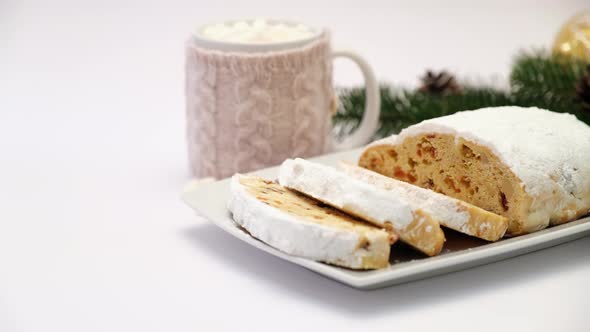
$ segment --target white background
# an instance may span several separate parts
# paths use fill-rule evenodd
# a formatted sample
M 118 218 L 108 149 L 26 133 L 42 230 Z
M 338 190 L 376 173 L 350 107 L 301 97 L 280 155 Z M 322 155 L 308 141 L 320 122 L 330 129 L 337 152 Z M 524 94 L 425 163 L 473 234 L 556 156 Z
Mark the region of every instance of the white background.
M 366 56 L 381 80 L 413 86 L 426 68 L 445 68 L 474 79 L 503 84 L 513 55 L 521 48 L 549 45 L 562 22 L 589 3 L 585 1 L 343 1 L 148 1 L 28 1 L 0 0 L 0 331 L 209 331 L 214 330 L 259 331 L 358 330 L 551 331 L 588 331 L 590 327 L 590 237 L 503 262 L 396 287 L 369 292 L 353 290 L 251 248 L 196 217 L 179 200 L 179 192 L 189 177 L 184 145 L 183 42 L 195 26 L 210 21 L 238 17 L 269 16 L 290 18 L 332 28 L 335 46 L 351 47 Z M 352 65 L 338 62 L 334 83 L 341 85 L 360 83 L 360 76 Z

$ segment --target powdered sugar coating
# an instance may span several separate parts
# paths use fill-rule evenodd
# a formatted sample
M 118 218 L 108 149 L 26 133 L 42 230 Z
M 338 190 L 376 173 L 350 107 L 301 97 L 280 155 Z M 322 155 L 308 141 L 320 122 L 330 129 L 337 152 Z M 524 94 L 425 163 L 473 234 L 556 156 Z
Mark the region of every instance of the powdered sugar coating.
M 524 230 L 528 232 L 544 228 L 552 222 L 572 218 L 590 210 L 590 128 L 570 114 L 556 113 L 536 108 L 527 108 L 508 106 L 461 112 L 448 116 L 432 119 L 406 128 L 399 134 L 374 142 L 370 146 L 386 144 L 400 144 L 408 137 L 429 133 L 446 133 L 489 148 L 519 178 L 526 193 L 532 197 L 533 201 L 527 220 L 522 220 Z
M 380 226 L 385 226 L 386 222 L 391 222 L 396 229 L 403 230 L 414 220 L 413 212 L 409 204 L 403 199 L 394 197 L 386 190 L 377 188 L 369 184 L 350 177 L 335 168 L 311 162 L 298 158 L 296 159 L 288 159 L 281 165 L 278 180 L 281 185 L 299 191 L 335 207 L 360 216 Z
M 360 234 L 349 229 L 329 226 L 307 221 L 303 218 L 297 218 L 277 208 L 269 206 L 255 198 L 240 182 L 241 175 L 237 174 L 232 177 L 230 188 L 231 192 L 227 207 L 232 213 L 234 220 L 256 238 L 286 253 L 351 268 L 365 268 L 365 260 L 373 256 L 389 252 L 389 234 L 379 229 L 371 229 Z M 361 236 L 365 236 L 372 244 L 367 248 L 359 248 L 358 246 Z
M 443 225 L 462 232 L 467 232 L 468 228 L 469 214 L 462 206 L 462 202 L 456 199 L 437 193 L 433 191 L 415 186 L 408 183 L 396 180 L 362 168 L 344 163 L 340 163 L 338 167 L 348 175 L 360 180 L 371 184 L 379 188 L 387 190 L 391 196 L 398 197 L 402 197 L 411 205 L 416 209 L 421 209 L 425 212 L 433 216 L 443 224 Z

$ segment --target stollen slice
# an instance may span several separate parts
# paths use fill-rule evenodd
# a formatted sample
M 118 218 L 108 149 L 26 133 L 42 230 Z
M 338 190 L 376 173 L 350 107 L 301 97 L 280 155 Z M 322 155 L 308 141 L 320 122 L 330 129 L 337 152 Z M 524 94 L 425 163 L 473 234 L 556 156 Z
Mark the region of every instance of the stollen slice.
M 388 191 L 349 176 L 335 168 L 311 162 L 303 159 L 287 159 L 281 166 L 278 180 L 280 184 L 288 188 L 298 191 L 343 211 L 368 221 L 393 233 L 398 234 L 401 240 L 418 250 L 430 256 L 437 255 L 442 249 L 445 239 L 444 234 L 437 220 L 421 209 L 414 208 L 402 198 L 394 196 Z
M 336 210 L 314 199 L 283 187 L 276 183 L 258 177 L 235 174 L 231 180 L 231 192 L 228 207 L 232 214 L 234 220 L 254 237 L 285 253 L 352 269 L 375 269 L 389 266 L 390 245 L 397 240 L 396 236 L 354 217 Z
M 350 176 L 389 191 L 392 196 L 407 198 L 408 203 L 414 208 L 419 208 L 434 217 L 444 226 L 468 235 L 480 238 L 489 241 L 496 241 L 502 238 L 506 231 L 508 226 L 508 219 L 504 217 L 482 209 L 473 205 L 451 197 L 401 181 L 390 178 L 377 173 L 342 161 L 338 166 L 344 172 Z

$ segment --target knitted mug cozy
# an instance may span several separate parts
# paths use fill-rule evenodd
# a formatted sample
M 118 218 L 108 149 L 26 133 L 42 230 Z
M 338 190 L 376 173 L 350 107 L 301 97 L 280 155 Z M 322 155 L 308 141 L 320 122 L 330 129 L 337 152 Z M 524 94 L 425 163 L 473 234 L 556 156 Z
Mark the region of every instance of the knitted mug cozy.
M 207 177 L 223 178 L 238 172 L 245 172 L 281 163 L 284 159 L 292 157 L 309 157 L 327 152 L 331 143 L 331 106 L 334 96 L 332 84 L 332 64 L 328 34 L 323 35 L 306 46 L 283 51 L 259 53 L 232 53 L 200 48 L 191 40 L 186 43 L 186 109 L 189 158 L 193 175 L 198 178 Z

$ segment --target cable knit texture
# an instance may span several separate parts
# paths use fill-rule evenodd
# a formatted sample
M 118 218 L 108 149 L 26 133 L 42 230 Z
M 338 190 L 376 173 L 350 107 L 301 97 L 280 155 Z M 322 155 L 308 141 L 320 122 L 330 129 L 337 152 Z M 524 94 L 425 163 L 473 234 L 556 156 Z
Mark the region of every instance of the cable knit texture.
M 200 48 L 190 39 L 186 46 L 186 73 L 187 131 L 189 158 L 193 175 L 198 178 L 209 177 L 223 178 L 238 172 L 246 172 L 281 163 L 285 158 L 308 157 L 324 153 L 330 148 L 329 134 L 331 130 L 330 104 L 334 95 L 332 84 L 332 66 L 328 34 L 306 46 L 286 51 L 262 53 L 234 53 L 217 51 Z

